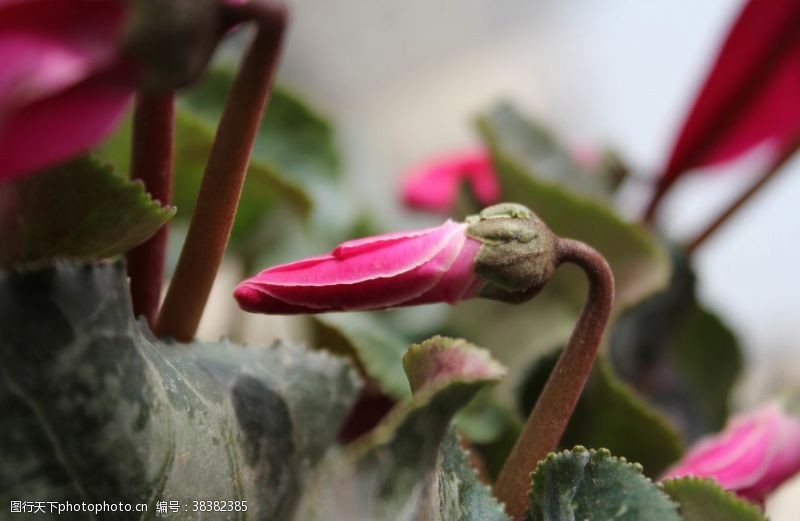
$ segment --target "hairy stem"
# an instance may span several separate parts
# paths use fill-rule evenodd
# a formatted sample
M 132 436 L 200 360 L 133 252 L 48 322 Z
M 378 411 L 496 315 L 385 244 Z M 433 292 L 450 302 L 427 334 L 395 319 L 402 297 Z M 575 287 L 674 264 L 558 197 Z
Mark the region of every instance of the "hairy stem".
M 174 93 L 156 94 L 141 92 L 136 95 L 133 123 L 132 156 L 130 168 L 131 178 L 141 180 L 152 197 L 164 205 L 169 205 L 171 201 L 173 164 L 174 110 Z M 166 224 L 150 238 L 127 253 L 127 268 L 131 283 L 131 292 L 134 316 L 144 316 L 151 328 L 155 326 L 163 281 L 168 229 Z
M 555 450 L 572 414 L 591 371 L 602 336 L 610 315 L 614 296 L 614 281 L 612 272 L 606 260 L 594 249 L 581 242 L 568 239 L 558 239 L 559 263 L 567 262 L 576 264 L 586 273 L 589 284 L 588 297 L 570 338 L 536 403 L 495 484 L 495 494 L 506 506 L 507 512 L 516 520 L 521 520 L 528 505 L 528 493 L 530 486 L 530 476 L 538 463 L 549 453 Z
M 249 161 L 250 154 L 270 92 L 287 18 L 286 11 L 282 6 L 257 2 L 249 2 L 242 4 L 228 6 L 235 20 L 255 20 L 258 24 L 258 30 L 242 62 L 227 99 L 204 174 L 195 209 L 177 267 L 162 308 L 156 329 L 159 336 L 168 336 L 180 341 L 189 341 L 194 337 L 219 266 L 228 242 Z
M 791 146 L 790 152 L 781 155 L 765 172 L 724 210 L 702 231 L 686 244 L 685 249 L 691 255 L 696 249 L 702 245 L 748 201 L 762 189 L 772 179 L 782 170 L 786 163 L 792 156 L 796 148 Z

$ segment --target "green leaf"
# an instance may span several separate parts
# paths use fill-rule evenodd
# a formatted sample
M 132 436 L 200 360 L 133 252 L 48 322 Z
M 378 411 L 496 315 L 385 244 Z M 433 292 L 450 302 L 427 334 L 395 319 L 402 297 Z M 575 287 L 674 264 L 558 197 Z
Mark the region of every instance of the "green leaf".
M 663 491 L 678 503 L 680 512 L 684 521 L 766 521 L 765 517 L 755 505 L 739 498 L 730 492 L 720 488 L 713 480 L 690 477 L 665 480 L 660 485 Z
M 16 181 L 0 183 L 0 266 L 49 263 L 56 258 L 88 259 L 100 259 L 120 254 L 147 239 L 172 217 L 175 209 L 163 207 L 146 194 L 141 184 L 129 182 L 114 176 L 110 168 L 88 157 L 81 157 L 70 162 Z
M 120 264 L 62 265 L 44 270 L 0 273 L 0 410 L 9 411 L 0 416 L 0 501 L 25 500 L 147 503 L 152 514 L 156 501 L 178 500 L 182 504 L 201 499 L 248 502 L 247 519 L 286 519 L 293 512 L 302 486 L 336 436 L 338 428 L 359 388 L 353 371 L 343 360 L 280 343 L 268 348 L 244 347 L 225 342 L 209 344 L 163 344 L 145 331 L 145 326 L 132 318 L 124 266 Z M 175 519 L 220 519 L 219 512 L 195 513 L 190 510 L 170 515 Z
M 285 225 L 277 220 L 292 218 L 290 212 L 307 217 L 314 206 L 326 206 L 332 183 L 339 175 L 339 161 L 330 124 L 287 90 L 275 87 L 255 142 L 231 237 L 231 246 L 249 261 L 269 245 L 283 239 Z M 233 73 L 225 68 L 211 71 L 180 98 L 176 110 L 174 191 L 173 202 L 178 208 L 178 219 L 187 220 L 191 217 L 205 166 L 213 141 L 215 130 L 233 79 Z M 100 149 L 100 154 L 124 171 L 128 170 L 131 129 L 129 119 Z
M 413 393 L 410 400 L 398 406 L 373 430 L 340 453 L 330 455 L 323 464 L 323 468 L 304 496 L 298 516 L 303 521 L 366 519 L 476 519 L 451 512 L 456 491 L 449 489 L 447 499 L 440 502 L 434 483 L 430 478 L 439 460 L 440 446 L 447 432 L 453 414 L 464 405 L 481 389 L 499 379 L 505 371 L 486 352 L 462 340 L 436 337 L 410 348 L 404 358 L 404 365 Z M 464 491 L 463 500 L 476 501 L 478 495 Z M 497 509 L 496 504 L 480 507 L 482 511 Z M 479 501 L 495 501 L 484 494 Z M 449 462 L 451 472 L 455 472 L 455 463 Z M 454 509 L 467 509 L 465 505 L 458 504 Z
M 311 318 L 314 324 L 315 338 L 314 344 L 337 353 L 342 353 L 353 357 L 368 375 L 377 382 L 381 391 L 395 398 L 409 397 L 410 391 L 402 366 L 402 360 L 408 344 L 406 340 L 378 321 L 373 314 L 365 313 L 330 313 L 317 315 Z
M 616 454 L 641 463 L 649 476 L 657 476 L 671 463 L 677 460 L 682 452 L 682 444 L 677 432 L 660 413 L 637 396 L 634 391 L 616 377 L 604 356 L 600 355 L 575 410 L 561 441 L 561 446 L 581 445 L 595 447 L 606 447 Z M 535 403 L 560 354 L 560 350 L 544 357 L 531 369 L 522 387 L 521 402 L 523 412 L 527 415 Z
M 529 521 L 582 521 L 586 520 L 655 521 L 680 521 L 676 506 L 648 479 L 641 474 L 639 466 L 612 456 L 607 449 L 589 450 L 579 446 L 569 451 L 549 455 L 546 459 L 540 462 L 534 474 L 530 494 L 530 506 L 525 519 Z
M 528 127 L 532 125 L 508 105 L 500 105 L 478 120 L 478 126 L 493 155 L 502 193 L 503 199 L 528 206 L 559 235 L 587 242 L 605 256 L 614 271 L 616 282 L 616 305 L 618 309 L 638 301 L 666 285 L 670 271 L 669 259 L 665 250 L 655 238 L 639 225 L 624 221 L 603 198 L 587 195 L 587 190 L 576 190 L 572 182 L 546 175 L 547 158 L 540 159 L 541 154 L 529 154 L 528 142 L 537 142 L 540 138 Z M 583 302 L 585 283 L 581 279 L 559 288 L 562 292 L 569 289 L 578 302 Z
M 619 317 L 610 334 L 609 351 L 620 376 L 671 417 L 677 418 L 685 438 L 691 441 L 708 432 L 713 432 L 722 428 L 727 417 L 729 396 L 743 366 L 741 349 L 735 336 L 718 317 L 699 303 L 695 295 L 695 278 L 691 268 L 683 255 L 677 254 L 675 258 L 675 270 L 668 289 L 628 310 Z M 710 373 L 708 367 L 715 367 Z

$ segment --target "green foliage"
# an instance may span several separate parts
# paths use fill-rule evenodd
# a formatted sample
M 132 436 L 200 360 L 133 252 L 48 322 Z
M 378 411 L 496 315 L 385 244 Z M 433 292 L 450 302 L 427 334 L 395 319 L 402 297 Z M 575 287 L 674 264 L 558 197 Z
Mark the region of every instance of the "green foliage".
M 0 410 L 6 411 L 0 418 L 0 497 L 5 505 L 10 500 L 92 502 L 145 502 L 154 513 L 156 500 L 216 499 L 248 502 L 248 519 L 285 519 L 293 512 L 303 484 L 334 440 L 339 426 L 359 388 L 353 372 L 343 360 L 280 343 L 268 348 L 243 347 L 224 342 L 212 344 L 163 344 L 132 319 L 124 266 L 120 264 L 64 265 L 37 271 L 0 273 Z M 220 519 L 220 513 L 195 514 L 190 511 L 172 514 L 173 519 Z
M 486 490 L 481 490 L 472 471 L 461 455 L 452 453 L 453 446 L 440 459 L 440 447 L 445 437 L 453 414 L 470 400 L 478 391 L 502 377 L 504 371 L 486 352 L 462 340 L 435 337 L 411 348 L 404 357 L 404 365 L 413 393 L 411 399 L 395 408 L 373 431 L 341 452 L 329 456 L 304 497 L 298 515 L 303 521 L 367 519 L 432 519 L 451 520 L 504 519 L 501 508 Z M 444 496 L 438 491 L 444 486 Z
M 678 434 L 662 415 L 637 396 L 634 391 L 616 377 L 604 356 L 600 355 L 579 401 L 561 442 L 561 447 L 577 445 L 609 448 L 613 453 L 642 464 L 648 476 L 658 476 L 669 464 L 681 457 L 682 445 Z M 541 358 L 527 375 L 521 390 L 521 405 L 525 414 L 529 413 L 536 401 L 561 352 L 560 350 Z
M 257 136 L 232 232 L 231 247 L 248 261 L 260 254 L 266 246 L 284 239 L 285 226 L 276 224 L 277 218 L 292 213 L 308 216 L 314 206 L 330 205 L 332 183 L 339 175 L 339 161 L 330 124 L 285 89 L 275 88 Z M 233 79 L 231 71 L 218 69 L 211 71 L 180 98 L 177 106 L 175 125 L 175 165 L 173 202 L 178 208 L 177 219 L 187 220 L 191 217 L 205 166 L 213 141 L 214 133 Z M 130 160 L 131 125 L 129 120 L 100 148 L 100 154 L 123 171 L 127 171 Z
M 579 446 L 572 450 L 550 455 L 539 464 L 533 476 L 530 498 L 530 507 L 526 515 L 526 521 L 577 521 L 590 520 L 651 521 L 680 521 L 676 506 L 648 479 L 641 474 L 639 466 L 612 456 L 606 449 L 588 450 Z
M 662 489 L 674 501 L 678 503 L 680 512 L 684 521 L 766 521 L 765 515 L 754 505 L 721 488 L 713 480 L 688 477 L 663 481 L 660 485 Z
M 685 438 L 692 441 L 705 433 L 719 430 L 724 424 L 727 417 L 729 396 L 743 365 L 741 349 L 735 336 L 718 317 L 699 303 L 695 295 L 695 278 L 691 268 L 683 255 L 675 253 L 675 270 L 667 289 L 623 313 L 610 333 L 609 351 L 619 375 L 650 401 L 679 421 Z
M 166 208 L 150 198 L 141 184 L 129 182 L 114 176 L 110 168 L 88 157 L 81 157 L 67 163 L 12 182 L 0 182 L 0 267 L 18 264 L 43 264 L 51 262 L 56 258 L 68 258 L 85 260 L 105 258 L 120 254 L 145 240 L 158 230 L 174 213 L 173 208 Z

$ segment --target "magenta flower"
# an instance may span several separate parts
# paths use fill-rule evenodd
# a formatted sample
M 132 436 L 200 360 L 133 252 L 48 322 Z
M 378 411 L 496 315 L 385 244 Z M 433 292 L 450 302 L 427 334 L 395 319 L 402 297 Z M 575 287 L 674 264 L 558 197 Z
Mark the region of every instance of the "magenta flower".
M 125 12 L 125 3 L 114 0 L 0 0 L 0 179 L 14 178 L 59 162 L 95 144 L 110 132 L 123 113 L 134 89 L 132 67 L 118 53 L 118 42 Z
M 447 213 L 454 208 L 462 185 L 467 183 L 476 201 L 485 206 L 497 203 L 500 197 L 500 188 L 488 152 L 482 149 L 472 149 L 455 153 L 442 157 L 416 168 L 405 177 L 402 184 L 402 192 L 404 201 L 408 206 L 437 213 Z
M 769 493 L 789 478 L 800 471 L 800 420 L 788 414 L 779 402 L 773 402 L 762 408 L 733 418 L 722 432 L 700 439 L 680 461 L 665 473 L 664 479 L 686 476 L 707 477 L 716 480 L 719 485 L 755 502 L 763 502 Z
M 330 311 L 367 310 L 440 302 L 452 303 L 477 296 L 516 302 L 532 297 L 552 274 L 556 265 L 555 238 L 541 221 L 527 208 L 513 204 L 501 204 L 486 209 L 478 216 L 471 216 L 463 224 L 449 220 L 440 226 L 417 231 L 393 233 L 345 242 L 330 253 L 267 269 L 240 284 L 233 295 L 245 311 L 276 314 L 317 313 Z

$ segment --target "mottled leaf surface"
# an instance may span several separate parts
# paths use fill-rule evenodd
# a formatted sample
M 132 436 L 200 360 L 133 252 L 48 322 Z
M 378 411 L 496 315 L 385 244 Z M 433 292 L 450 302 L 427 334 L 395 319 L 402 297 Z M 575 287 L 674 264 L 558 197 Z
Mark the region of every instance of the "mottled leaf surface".
M 85 260 L 100 259 L 120 254 L 147 239 L 172 217 L 174 209 L 164 207 L 150 198 L 141 184 L 127 181 L 114 175 L 111 168 L 85 156 L 19 180 L 0 183 L 0 266 L 49 263 L 56 258 L 68 258 Z
M 453 459 L 447 461 L 448 476 L 444 477 L 447 496 L 441 499 L 437 490 L 440 485 L 437 469 L 441 444 L 447 432 L 453 414 L 464 405 L 481 389 L 499 379 L 505 371 L 486 352 L 462 340 L 436 337 L 410 348 L 404 359 L 404 365 L 413 394 L 409 400 L 397 406 L 373 431 L 338 454 L 331 454 L 322 465 L 322 470 L 304 496 L 298 516 L 305 521 L 386 520 L 428 520 L 479 519 L 479 512 L 499 512 L 496 503 L 488 494 L 481 494 L 472 484 L 460 489 L 453 482 L 453 474 L 466 469 Z M 461 478 L 465 481 L 476 479 L 471 473 Z
M 156 340 L 132 319 L 123 264 L 67 265 L 36 271 L 3 273 L 0 277 L 0 448 L 0 496 L 5 505 L 10 500 L 31 500 L 147 503 L 152 515 L 156 501 L 206 499 L 248 502 L 248 513 L 184 512 L 170 515 L 174 519 L 288 519 L 293 512 L 302 486 L 333 440 L 359 386 L 351 368 L 340 359 L 279 343 L 267 348 L 245 347 L 224 342 L 212 344 L 165 344 Z M 129 519 L 109 513 L 104 519 Z
M 577 445 L 607 448 L 617 455 L 642 464 L 647 475 L 656 477 L 671 463 L 677 460 L 682 452 L 682 444 L 677 432 L 665 419 L 662 414 L 644 401 L 629 387 L 615 376 L 604 356 L 600 355 L 597 361 L 561 441 L 562 448 Z M 540 359 L 530 370 L 521 389 L 521 403 L 523 415 L 527 415 L 534 405 L 561 352 L 560 350 Z
M 573 521 L 596 520 L 643 521 L 681 521 L 676 505 L 648 479 L 641 474 L 639 466 L 613 456 L 605 449 L 596 450 L 577 447 L 571 450 L 549 455 L 546 459 L 540 462 L 533 476 L 530 498 L 530 507 L 525 517 L 526 521 Z
M 660 483 L 662 489 L 674 502 L 678 503 L 680 512 L 684 521 L 766 521 L 765 517 L 755 505 L 739 498 L 730 492 L 721 488 L 713 480 L 688 477 L 666 480 Z

